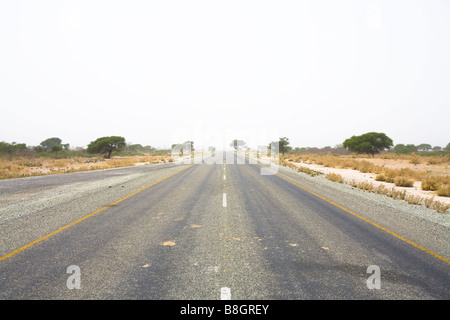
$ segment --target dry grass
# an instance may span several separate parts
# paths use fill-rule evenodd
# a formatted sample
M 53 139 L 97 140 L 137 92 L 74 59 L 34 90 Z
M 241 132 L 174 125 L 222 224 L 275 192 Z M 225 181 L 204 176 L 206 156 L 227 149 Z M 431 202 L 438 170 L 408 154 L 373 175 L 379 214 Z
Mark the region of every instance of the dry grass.
M 404 176 L 399 176 L 394 178 L 394 183 L 396 186 L 405 187 L 413 187 L 414 183 L 414 181 Z
M 441 186 L 437 191 L 437 195 L 439 196 L 446 197 L 450 197 L 450 185 L 444 185 L 446 186 Z
M 372 192 L 385 195 L 394 199 L 403 200 L 407 201 L 409 204 L 420 205 L 424 205 L 425 207 L 433 209 L 441 213 L 446 213 L 449 208 L 450 210 L 450 205 L 434 199 L 434 197 L 423 197 L 416 195 L 407 195 L 406 191 L 405 189 L 401 190 L 393 188 L 391 190 L 384 185 L 380 185 L 376 188 L 371 182 L 361 182 L 357 183 L 353 180 L 350 185 L 368 192 Z
M 25 158 L 20 157 L 11 159 L 0 158 L 0 179 L 6 179 L 44 175 L 94 170 L 132 166 L 136 165 L 138 163 L 157 163 L 171 161 L 170 157 L 162 156 L 130 156 L 132 157 L 115 158 L 111 159 L 95 158 L 86 158 L 76 157 L 72 159 Z
M 444 214 L 450 208 L 449 204 L 435 199 L 434 195 L 444 197 L 450 197 L 450 155 L 442 156 L 430 156 L 383 154 L 374 157 L 355 155 L 348 156 L 320 155 L 316 154 L 300 155 L 294 155 L 290 154 L 283 158 L 281 163 L 296 168 L 300 171 L 313 175 L 320 174 L 316 171 L 309 168 L 300 166 L 296 167 L 295 163 L 301 163 L 322 165 L 326 167 L 344 169 L 350 169 L 357 170 L 363 173 L 372 173 L 376 175 L 374 180 L 379 181 L 392 183 L 397 187 L 405 187 L 409 188 L 414 186 L 414 182 L 420 181 L 422 190 L 434 192 L 433 196 L 424 196 L 407 194 L 405 189 L 390 188 L 383 184 L 376 186 L 369 181 L 357 182 L 354 180 L 348 183 L 353 187 L 370 192 L 386 195 L 394 199 L 404 200 L 411 204 L 424 206 L 435 210 Z M 343 182 L 342 176 L 334 173 L 329 173 L 326 177 L 332 181 Z
M 322 173 L 318 171 L 310 169 L 311 168 L 303 167 L 299 167 L 298 170 L 298 172 L 302 172 L 307 174 L 311 176 L 315 176 L 323 174 Z
M 421 187 L 422 190 L 432 191 L 436 191 L 441 187 L 442 183 L 440 180 L 440 177 L 429 177 L 422 180 Z
M 421 156 L 413 154 L 409 155 L 383 154 L 377 155 L 373 158 L 368 156 L 360 155 L 341 156 L 327 155 L 308 154 L 306 155 L 289 155 L 282 159 L 289 162 L 301 162 L 309 164 L 313 164 L 322 165 L 326 167 L 357 170 L 363 173 L 371 173 L 376 174 L 375 180 L 393 183 L 397 186 L 408 187 L 413 187 L 415 181 L 421 181 L 421 190 L 434 191 L 440 196 L 450 197 L 450 155 L 440 156 Z
M 345 182 L 344 181 L 343 177 L 340 174 L 330 173 L 325 177 L 330 180 L 336 182 L 341 183 Z
M 416 195 L 407 195 L 405 198 L 405 199 L 409 204 L 420 205 L 421 205 L 423 201 L 423 197 Z
M 434 201 L 432 204 L 432 208 L 441 213 L 445 213 L 450 207 L 450 205 L 448 204 L 443 203 L 438 201 Z

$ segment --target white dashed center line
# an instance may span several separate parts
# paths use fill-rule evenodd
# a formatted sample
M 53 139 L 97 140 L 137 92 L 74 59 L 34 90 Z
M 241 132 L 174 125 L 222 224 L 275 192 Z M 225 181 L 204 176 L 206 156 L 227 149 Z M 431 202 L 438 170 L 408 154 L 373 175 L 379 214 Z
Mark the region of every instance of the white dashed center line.
M 221 288 L 220 299 L 223 300 L 231 300 L 231 289 L 227 287 L 223 287 Z
M 227 207 L 227 204 L 226 193 L 223 193 L 223 207 Z

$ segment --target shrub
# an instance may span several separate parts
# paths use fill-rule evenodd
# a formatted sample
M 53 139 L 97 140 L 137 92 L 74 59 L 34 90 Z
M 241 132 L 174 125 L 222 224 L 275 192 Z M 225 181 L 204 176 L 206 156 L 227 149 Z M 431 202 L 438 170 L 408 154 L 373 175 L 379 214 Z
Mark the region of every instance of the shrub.
M 358 187 L 358 183 L 353 179 L 349 184 L 353 187 L 356 188 Z
M 405 177 L 401 176 L 394 178 L 394 183 L 396 186 L 405 187 L 413 187 L 414 181 Z
M 388 195 L 390 192 L 388 188 L 383 184 L 380 184 L 374 191 L 375 193 L 380 194 Z
M 396 190 L 393 188 L 392 187 L 392 192 L 388 195 L 390 196 L 394 199 L 405 199 L 406 195 L 406 190 Z
M 325 177 L 330 180 L 336 182 L 341 183 L 345 182 L 344 181 L 343 177 L 340 174 L 330 173 Z
M 358 188 L 362 189 L 366 191 L 370 192 L 374 189 L 374 185 L 372 183 L 366 182 L 361 182 L 358 184 Z
M 357 170 L 358 170 L 362 173 L 366 173 L 373 172 L 374 168 L 374 165 L 371 163 L 367 161 L 364 160 L 358 163 L 360 164 L 357 166 Z
M 450 185 L 444 185 L 446 186 L 441 186 L 437 191 L 437 195 L 440 196 L 446 197 L 450 197 Z
M 427 164 L 430 165 L 434 165 L 443 163 L 443 159 L 445 158 L 442 157 L 429 157 L 427 160 Z M 444 161 L 445 163 L 445 160 Z
M 405 197 L 405 200 L 410 204 L 419 205 L 421 204 L 423 199 L 421 198 L 423 197 L 413 195 L 409 195 Z
M 383 173 L 384 181 L 389 183 L 393 183 L 396 176 L 397 176 L 397 172 L 394 170 L 390 169 L 386 169 Z
M 425 197 L 424 200 L 424 204 L 426 208 L 431 208 L 434 201 L 434 196 L 430 197 Z
M 421 189 L 427 191 L 437 191 L 441 186 L 442 185 L 441 181 L 442 180 L 437 177 L 431 177 L 424 179 L 421 183 Z
M 299 166 L 297 170 L 299 171 L 297 172 L 302 172 L 307 174 L 311 176 L 315 176 L 323 173 L 320 172 L 315 170 L 313 170 L 311 169 L 306 167 L 300 166 Z
M 416 165 L 421 163 L 421 160 L 419 156 L 414 153 L 411 154 L 410 163 Z
M 432 207 L 437 211 L 441 213 L 445 213 L 450 207 L 450 205 L 448 204 L 443 203 L 439 201 L 434 201 Z

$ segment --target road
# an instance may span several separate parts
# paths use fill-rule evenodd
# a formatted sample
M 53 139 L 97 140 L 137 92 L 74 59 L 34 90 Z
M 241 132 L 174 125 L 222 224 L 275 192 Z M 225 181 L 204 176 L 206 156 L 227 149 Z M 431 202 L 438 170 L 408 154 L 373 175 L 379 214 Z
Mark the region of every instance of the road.
M 16 208 L 14 215 L 6 211 L 0 217 L 0 299 L 89 299 L 214 300 L 225 298 L 236 300 L 346 299 L 449 299 L 450 275 L 448 229 L 394 210 L 388 206 L 366 200 L 357 193 L 342 193 L 314 183 L 299 174 L 282 169 L 275 175 L 261 175 L 259 165 L 233 163 L 147 166 L 53 176 L 0 181 L 0 203 Z M 40 201 L 45 194 L 47 202 Z M 28 195 L 17 200 L 23 194 Z

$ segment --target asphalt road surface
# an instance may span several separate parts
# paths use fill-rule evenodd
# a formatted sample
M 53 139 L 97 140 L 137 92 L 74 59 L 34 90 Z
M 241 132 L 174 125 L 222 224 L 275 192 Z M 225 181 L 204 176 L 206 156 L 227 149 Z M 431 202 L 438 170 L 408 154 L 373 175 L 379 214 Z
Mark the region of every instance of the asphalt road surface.
M 281 168 L 275 175 L 261 175 L 259 165 L 230 163 L 182 165 L 166 164 L 0 181 L 0 240 L 0 299 L 163 299 L 214 300 L 228 298 L 235 300 L 348 299 L 449 299 L 450 275 L 448 229 L 363 198 L 357 193 L 342 193 L 313 183 L 301 175 Z

